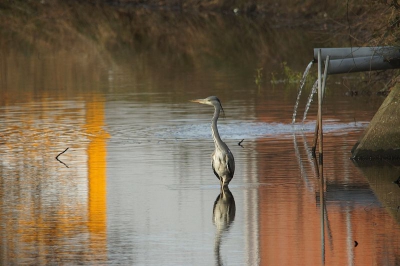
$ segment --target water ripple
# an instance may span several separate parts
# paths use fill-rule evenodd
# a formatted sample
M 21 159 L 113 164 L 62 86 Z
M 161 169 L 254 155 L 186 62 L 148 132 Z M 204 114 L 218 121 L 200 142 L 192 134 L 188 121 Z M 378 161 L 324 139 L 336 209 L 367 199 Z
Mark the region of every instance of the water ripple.
M 278 123 L 246 122 L 235 121 L 228 124 L 223 124 L 219 125 L 219 131 L 222 137 L 226 139 L 276 138 L 291 138 L 294 133 L 310 133 L 314 131 L 315 127 L 315 123 L 307 123 L 303 125 L 297 125 Z M 194 124 L 187 123 L 189 124 L 158 128 L 155 132 L 155 136 L 162 138 L 195 139 L 209 139 L 211 136 L 210 123 Z M 368 122 L 361 122 L 339 123 L 332 121 L 324 122 L 324 132 L 337 135 L 346 134 L 351 131 L 358 131 L 364 129 Z

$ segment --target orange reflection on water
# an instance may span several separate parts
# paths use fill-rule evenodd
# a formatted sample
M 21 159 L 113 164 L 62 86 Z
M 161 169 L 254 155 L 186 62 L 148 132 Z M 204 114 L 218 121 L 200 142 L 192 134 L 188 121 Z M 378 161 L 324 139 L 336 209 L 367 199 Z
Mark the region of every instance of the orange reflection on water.
M 43 98 L 40 102 L 30 102 L 5 106 L 0 114 L 3 122 L 0 129 L 2 140 L 0 151 L 2 157 L 0 187 L 0 214 L 1 218 L 0 235 L 2 250 L 0 265 L 16 265 L 20 264 L 43 265 L 54 263 L 70 263 L 86 261 L 103 261 L 107 260 L 106 251 L 106 145 L 107 133 L 103 132 L 104 118 L 104 102 L 100 99 L 94 99 L 95 103 L 86 104 L 81 101 L 53 101 Z M 58 158 L 65 164 L 62 164 L 54 158 L 68 147 L 67 151 Z
M 89 217 L 88 226 L 91 233 L 91 245 L 94 249 L 103 251 L 104 261 L 107 257 L 105 252 L 107 247 L 106 234 L 106 224 L 107 220 L 106 205 L 106 154 L 106 141 L 109 136 L 109 134 L 103 130 L 105 123 L 104 99 L 94 99 L 94 101 L 86 104 L 86 131 L 89 135 L 90 142 L 87 149 L 88 157 L 88 171 L 89 189 L 88 194 L 89 200 L 89 204 L 88 208 L 89 212 Z
M 319 196 L 319 178 L 312 167 L 312 162 L 308 161 L 307 154 L 303 151 L 299 160 L 305 169 L 302 174 L 292 162 L 282 169 L 283 162 L 279 162 L 281 155 L 291 153 L 287 145 L 281 145 L 270 140 L 258 140 L 257 151 L 265 159 L 258 162 L 259 182 L 268 184 L 259 187 L 259 235 L 260 265 L 319 265 L 323 262 L 327 265 L 383 265 L 395 265 L 400 255 L 400 237 L 399 226 L 394 216 L 388 211 L 388 207 L 384 208 L 381 204 L 385 204 L 381 199 L 396 194 L 395 198 L 399 198 L 400 190 L 393 186 L 394 174 L 386 184 L 390 188 L 382 189 L 383 185 L 373 186 L 370 179 L 359 171 L 341 149 L 351 149 L 350 144 L 356 142 L 350 138 L 342 142 L 338 142 L 338 138 L 328 136 L 323 139 L 327 149 L 324 155 L 324 172 L 326 183 L 326 192 L 325 241 L 321 242 L 321 222 Z M 379 180 L 385 178 L 383 173 Z M 381 172 L 381 168 L 374 173 Z M 297 142 L 302 142 L 298 137 Z

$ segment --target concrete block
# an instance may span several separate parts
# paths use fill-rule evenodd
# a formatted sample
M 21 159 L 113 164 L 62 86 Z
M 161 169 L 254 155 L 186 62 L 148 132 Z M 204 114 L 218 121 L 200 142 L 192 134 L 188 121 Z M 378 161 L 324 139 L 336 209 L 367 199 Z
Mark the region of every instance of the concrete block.
M 400 158 L 400 85 L 396 85 L 391 91 L 373 118 L 358 142 L 355 145 L 352 150 L 352 157 L 355 159 L 391 159 Z

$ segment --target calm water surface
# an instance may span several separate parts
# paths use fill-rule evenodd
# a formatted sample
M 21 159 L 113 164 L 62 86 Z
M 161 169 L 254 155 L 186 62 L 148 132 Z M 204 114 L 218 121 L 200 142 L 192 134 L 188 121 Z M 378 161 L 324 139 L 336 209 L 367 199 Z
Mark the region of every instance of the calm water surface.
M 347 87 L 331 80 L 324 108 L 324 167 L 326 204 L 325 225 L 325 241 L 321 241 L 321 218 L 318 169 L 310 154 L 316 107 L 311 107 L 306 124 L 290 125 L 297 94 L 297 85 L 286 82 L 271 83 L 269 73 L 280 70 L 282 61 L 291 58 L 284 51 L 292 50 L 309 51 L 310 56 L 302 55 L 293 62 L 295 71 L 303 71 L 311 56 L 313 44 L 303 32 L 287 30 L 278 34 L 298 39 L 305 38 L 304 43 L 288 42 L 282 52 L 272 55 L 261 64 L 226 65 L 218 63 L 183 66 L 158 66 L 148 62 L 158 61 L 152 55 L 138 56 L 136 51 L 125 51 L 125 60 L 107 58 L 98 51 L 58 51 L 29 55 L 17 50 L 4 57 L 1 69 L 0 148 L 0 261 L 2 265 L 305 265 L 392 265 L 400 262 L 399 223 L 400 188 L 392 182 L 399 177 L 400 168 L 392 163 L 353 162 L 349 159 L 351 149 L 383 100 L 374 95 L 346 96 Z M 226 116 L 219 120 L 220 133 L 235 155 L 236 173 L 227 191 L 220 195 L 219 182 L 213 174 L 210 163 L 213 146 L 210 127 L 213 107 L 190 103 L 190 99 L 202 98 L 216 94 L 222 101 Z M 275 33 L 270 28 L 258 32 L 270 40 L 269 46 L 274 47 L 281 41 L 269 37 Z M 259 87 L 254 82 L 255 68 L 264 67 L 263 81 Z M 300 104 L 301 114 L 305 104 L 305 95 Z M 254 51 L 242 51 L 257 57 Z

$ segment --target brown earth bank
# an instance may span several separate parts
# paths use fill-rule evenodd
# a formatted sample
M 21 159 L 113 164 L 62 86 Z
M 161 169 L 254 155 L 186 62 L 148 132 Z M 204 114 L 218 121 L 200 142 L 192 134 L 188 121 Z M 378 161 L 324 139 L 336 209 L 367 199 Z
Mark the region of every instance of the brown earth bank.
M 304 42 L 303 38 L 286 37 L 284 30 L 289 28 L 310 29 L 318 43 L 326 42 L 335 47 L 352 46 L 399 45 L 399 7 L 396 2 L 355 0 L 351 1 L 284 0 L 280 1 L 260 0 L 211 0 L 207 1 L 193 0 L 91 0 L 84 1 L 72 0 L 10 0 L 0 2 L 0 55 L 7 55 L 12 51 L 34 56 L 41 52 L 69 50 L 78 53 L 96 50 L 111 61 L 126 60 L 126 54 L 134 54 L 142 56 L 149 54 L 159 55 L 153 65 L 180 65 L 194 68 L 198 65 L 223 63 L 233 65 L 246 63 L 250 65 L 263 67 L 263 60 L 283 60 L 275 55 L 278 48 L 294 61 L 302 51 L 286 50 L 281 44 L 291 41 Z M 264 38 L 273 38 L 278 40 L 275 48 Z M 304 62 L 299 62 L 302 66 L 294 69 L 304 68 Z M 291 67 L 295 66 L 297 62 L 291 62 Z
M 10 15 L 14 16 L 24 15 L 28 16 L 55 13 L 61 9 L 87 5 L 104 6 L 112 6 L 116 8 L 122 9 L 126 12 L 145 10 L 152 12 L 158 11 L 189 12 L 214 12 L 226 14 L 242 14 L 263 17 L 273 23 L 282 26 L 299 26 L 318 27 L 325 23 L 329 23 L 349 28 L 349 33 L 356 41 L 361 37 L 356 35 L 361 28 L 365 34 L 369 31 L 381 30 L 386 27 L 398 27 L 398 13 L 399 5 L 396 4 L 397 1 L 363 1 L 359 0 L 337 1 L 299 0 L 284 0 L 280 1 L 264 0 L 88 0 L 84 1 L 72 0 L 10 0 L 0 3 L 0 10 L 4 19 Z
M 52 33 L 74 29 L 89 21 L 92 25 L 111 13 L 108 9 L 112 7 L 115 19 L 119 16 L 132 17 L 143 14 L 151 17 L 155 13 L 184 13 L 195 16 L 202 16 L 213 13 L 228 16 L 241 16 L 252 17 L 260 23 L 267 23 L 272 27 L 305 27 L 316 30 L 325 38 L 347 38 L 352 46 L 395 45 L 399 42 L 400 8 L 395 1 L 369 1 L 353 0 L 343 1 L 291 0 L 274 1 L 270 0 L 89 0 L 85 1 L 71 0 L 11 0 L 0 2 L 0 34 L 6 34 L 12 37 L 17 37 L 33 30 L 40 31 L 42 26 L 47 25 L 45 30 L 50 40 Z M 91 28 L 97 28 L 94 24 Z
M 363 42 L 372 41 L 373 37 L 377 37 L 382 32 L 390 31 L 399 26 L 398 18 L 400 6 L 396 1 L 389 1 L 385 0 L 377 1 L 362 1 L 358 0 L 336 1 L 300 0 L 284 0 L 280 1 L 262 0 L 148 0 L 91 0 L 91 4 L 105 4 L 119 7 L 128 8 L 155 10 L 167 10 L 183 12 L 217 12 L 227 14 L 244 14 L 252 16 L 260 16 L 279 26 L 287 26 L 291 27 L 302 26 L 313 27 L 327 30 L 326 23 L 348 28 L 348 33 L 353 40 Z

